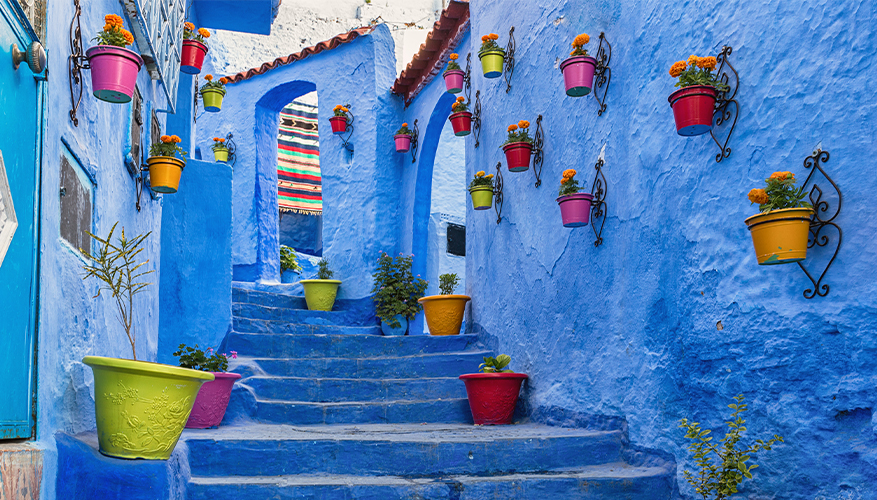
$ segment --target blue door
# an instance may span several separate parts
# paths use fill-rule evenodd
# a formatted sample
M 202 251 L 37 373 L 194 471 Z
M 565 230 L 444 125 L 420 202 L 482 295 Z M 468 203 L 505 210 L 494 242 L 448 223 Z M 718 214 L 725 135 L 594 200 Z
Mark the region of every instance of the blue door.
M 43 82 L 36 80 L 26 61 L 13 69 L 12 44 L 24 51 L 34 40 L 21 11 L 13 0 L 0 0 L 0 156 L 0 283 L 0 380 L 4 381 L 0 394 L 0 439 L 32 437 L 34 401 L 34 342 L 36 327 L 37 266 L 38 250 L 38 193 L 40 149 L 41 95 Z

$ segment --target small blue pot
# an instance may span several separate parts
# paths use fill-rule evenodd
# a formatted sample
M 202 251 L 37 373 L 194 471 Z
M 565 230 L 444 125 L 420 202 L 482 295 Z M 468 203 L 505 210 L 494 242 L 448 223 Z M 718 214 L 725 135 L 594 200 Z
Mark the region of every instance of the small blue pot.
M 392 328 L 386 323 L 382 321 L 381 324 L 381 329 L 382 333 L 386 336 L 401 336 L 406 334 L 408 327 L 408 320 L 404 316 L 400 315 L 396 315 L 395 317 L 400 323 L 400 328 Z

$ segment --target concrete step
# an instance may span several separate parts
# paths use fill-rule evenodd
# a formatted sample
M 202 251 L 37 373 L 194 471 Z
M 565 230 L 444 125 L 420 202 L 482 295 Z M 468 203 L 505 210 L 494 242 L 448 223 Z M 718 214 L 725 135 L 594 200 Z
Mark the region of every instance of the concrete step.
M 305 309 L 282 307 L 274 307 L 261 304 L 233 302 L 232 307 L 232 315 L 239 318 L 286 321 L 292 323 L 319 325 L 364 326 L 374 326 L 379 324 L 379 320 L 372 311 L 352 310 L 312 311 Z
M 430 378 L 383 378 L 379 379 L 361 378 L 310 378 L 257 376 L 248 378 L 243 382 L 254 390 L 256 397 L 261 399 L 318 402 L 376 401 L 417 400 L 462 399 L 467 397 L 464 383 L 456 377 Z
M 282 376 L 295 376 L 306 375 L 321 378 L 359 378 L 444 377 L 477 372 L 479 364 L 483 362 L 483 357 L 493 355 L 488 351 L 475 351 L 468 353 L 427 354 L 403 357 L 359 358 L 285 359 L 260 359 L 254 360 L 266 374 Z
M 336 335 L 383 335 L 379 325 L 363 326 L 355 326 L 324 324 L 306 324 L 287 321 L 243 318 L 234 316 L 232 320 L 233 331 L 240 333 L 290 334 L 300 335 L 305 334 L 311 335 L 315 334 Z
M 623 433 L 619 431 L 594 431 L 527 424 L 504 426 L 478 426 L 442 423 L 428 425 L 326 425 L 310 426 L 268 425 L 228 426 L 210 431 L 186 430 L 183 436 L 188 448 L 190 468 L 193 476 L 213 477 L 234 476 L 274 476 L 308 474 L 329 474 L 375 476 L 432 477 L 450 475 L 496 475 L 543 472 L 622 462 Z
M 477 348 L 477 335 L 434 336 L 333 335 L 315 334 L 283 335 L 233 332 L 229 334 L 226 349 L 236 351 L 243 356 L 264 358 L 361 358 L 410 356 L 440 353 L 458 353 Z M 471 371 L 477 370 L 477 365 Z
M 409 400 L 322 402 L 256 399 L 243 408 L 232 408 L 230 403 L 227 418 L 247 417 L 256 422 L 271 424 L 311 425 L 354 424 L 451 423 L 473 423 L 467 398 L 424 400 Z
M 672 494 L 674 477 L 671 470 L 663 467 L 633 467 L 621 462 L 579 468 L 571 471 L 484 476 L 462 475 L 420 478 L 392 476 L 316 475 L 291 475 L 248 477 L 191 477 L 188 486 L 188 500 L 289 499 L 374 500 L 418 499 L 423 500 L 483 500 L 487 499 L 528 500 L 560 499 L 567 500 L 669 500 Z

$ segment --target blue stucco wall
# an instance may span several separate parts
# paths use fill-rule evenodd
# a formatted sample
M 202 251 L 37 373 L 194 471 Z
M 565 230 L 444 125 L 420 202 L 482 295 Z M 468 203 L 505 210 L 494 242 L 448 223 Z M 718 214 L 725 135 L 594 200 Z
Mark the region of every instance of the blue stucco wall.
M 395 75 L 394 48 L 388 27 L 381 25 L 370 34 L 323 53 L 229 86 L 223 111 L 216 116 L 198 115 L 198 143 L 204 148 L 213 136 L 233 131 L 238 148 L 238 158 L 234 171 L 232 260 L 235 281 L 279 281 L 278 216 L 276 194 L 276 142 L 279 111 L 295 98 L 316 90 L 321 104 L 319 112 L 323 201 L 323 256 L 328 258 L 338 278 L 344 282 L 339 291 L 339 298 L 362 298 L 371 290 L 371 272 L 380 250 L 393 251 L 397 248 L 398 174 L 392 139 L 400 104 L 387 92 Z M 352 139 L 356 152 L 351 157 L 343 147 L 340 138 L 332 134 L 328 119 L 337 103 L 348 104 L 356 117 Z
M 160 278 L 160 309 L 158 362 L 176 364 L 177 360 L 172 354 L 181 343 L 217 348 L 230 328 L 231 320 L 231 220 L 232 169 L 228 164 L 193 160 L 189 160 L 183 174 L 178 192 L 165 198 L 162 214 L 162 246 L 161 259 L 163 271 Z
M 680 473 L 691 466 L 677 420 L 687 416 L 711 428 L 721 428 L 731 396 L 744 392 L 751 408 L 748 430 L 753 438 L 781 434 L 787 443 L 757 459 L 761 466 L 740 497 L 802 499 L 876 498 L 877 448 L 874 281 L 867 271 L 877 256 L 869 244 L 877 223 L 864 215 L 873 205 L 874 179 L 859 174 L 877 149 L 871 137 L 875 121 L 873 95 L 874 6 L 867 2 L 671 3 L 551 1 L 509 5 L 498 0 L 471 3 L 472 40 L 494 31 L 504 46 L 510 26 L 515 25 L 517 61 L 511 93 L 502 82 L 473 74 L 474 87 L 482 92 L 484 130 L 478 150 L 467 138 L 467 177 L 500 161 L 506 125 L 542 114 L 546 140 L 543 186 L 534 188 L 532 171 L 515 174 L 505 170 L 505 202 L 502 225 L 491 214 L 467 209 L 467 293 L 472 296 L 470 329 L 481 333 L 490 346 L 513 357 L 513 368 L 531 375 L 526 401 L 537 419 L 552 414 L 600 415 L 626 418 L 634 445 L 663 450 L 677 456 L 682 493 L 691 494 Z M 745 194 L 776 169 L 806 175 L 802 162 L 818 143 L 832 154 L 826 167 L 844 193 L 844 208 L 837 221 L 844 230 L 843 246 L 825 281 L 832 287 L 829 296 L 806 301 L 801 292 L 811 284 L 797 266 L 759 267 L 743 219 L 755 212 Z M 725 43 L 734 47 L 731 59 L 740 74 L 740 118 L 730 145 L 733 155 L 718 165 L 713 159 L 718 149 L 708 137 L 682 138 L 676 134 L 667 97 L 674 89 L 667 68 L 690 54 L 714 55 Z M 564 168 L 575 168 L 588 186 L 593 178 L 593 166 L 604 143 L 609 210 L 602 246 L 595 248 L 590 228 L 562 228 L 555 189 Z M 565 97 L 559 66 L 575 34 L 589 32 L 593 52 L 601 30 L 613 44 L 608 110 L 598 118 L 594 99 Z M 424 188 L 433 168 L 426 159 L 403 178 L 402 250 L 418 253 Z M 437 107 L 445 117 L 451 102 L 437 78 L 405 113 L 405 121 L 433 122 Z M 806 263 L 814 268 L 825 265 L 831 253 L 817 248 Z

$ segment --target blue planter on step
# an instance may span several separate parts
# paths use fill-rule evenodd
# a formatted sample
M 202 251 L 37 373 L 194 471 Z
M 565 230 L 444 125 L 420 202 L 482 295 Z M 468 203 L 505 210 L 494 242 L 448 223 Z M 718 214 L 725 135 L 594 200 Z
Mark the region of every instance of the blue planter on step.
M 408 326 L 408 320 L 404 316 L 400 315 L 396 315 L 395 317 L 400 323 L 400 328 L 392 328 L 386 323 L 382 321 L 381 324 L 381 329 L 382 333 L 386 336 L 401 336 L 406 334 Z

